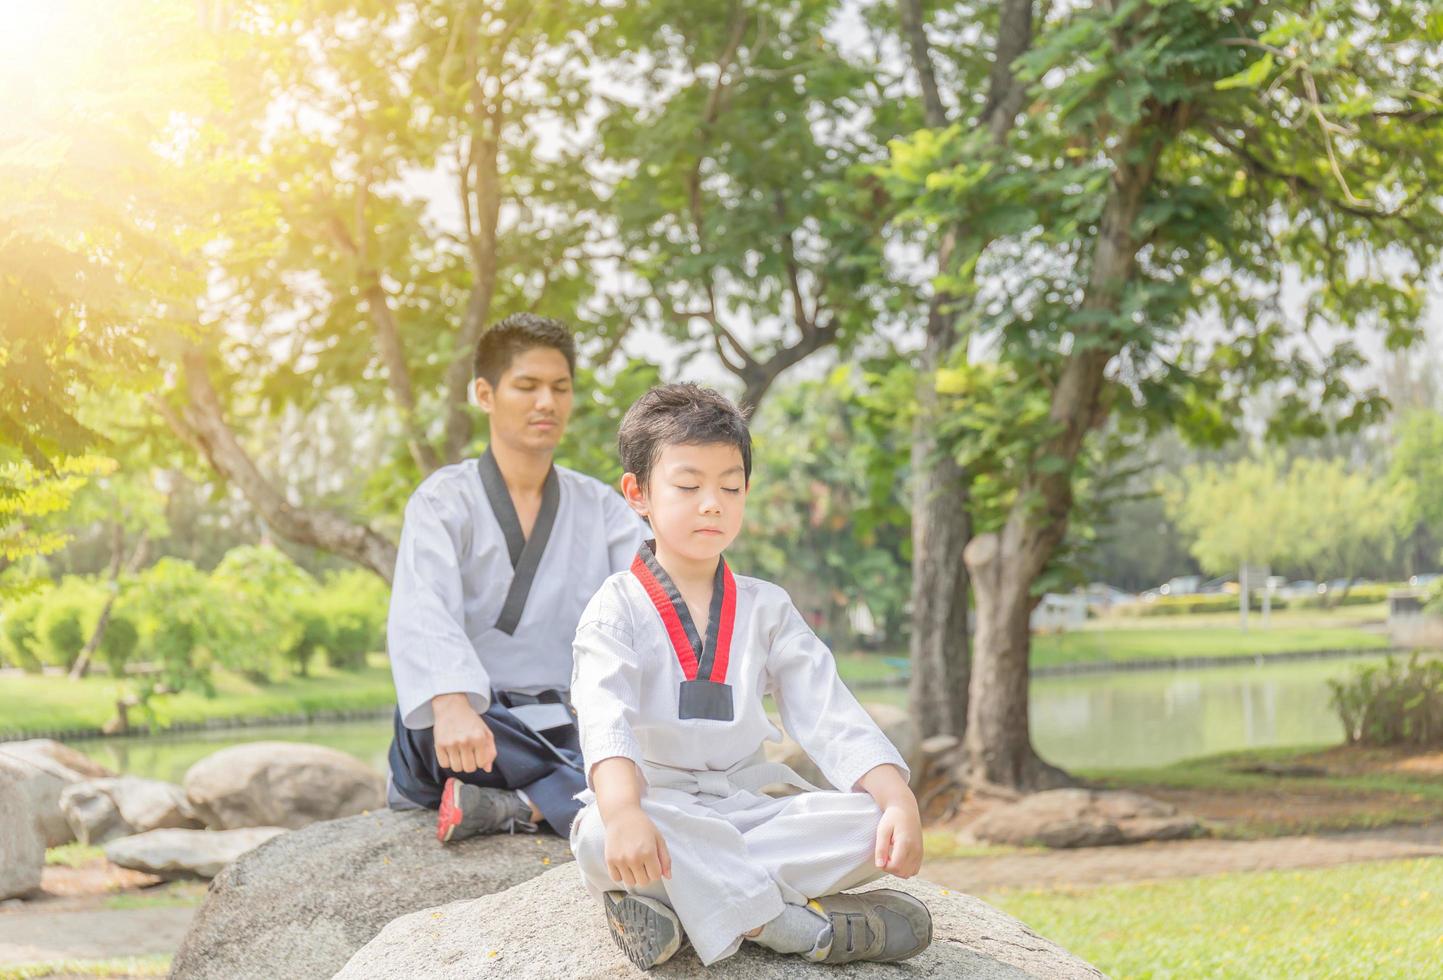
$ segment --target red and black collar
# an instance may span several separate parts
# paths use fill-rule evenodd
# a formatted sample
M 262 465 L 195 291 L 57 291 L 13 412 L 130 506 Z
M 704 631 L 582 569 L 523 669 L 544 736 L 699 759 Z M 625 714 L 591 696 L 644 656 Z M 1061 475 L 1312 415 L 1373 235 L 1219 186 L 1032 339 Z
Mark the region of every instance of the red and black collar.
M 703 645 L 684 601 L 671 579 L 656 560 L 653 541 L 647 541 L 640 548 L 631 566 L 631 571 L 641 583 L 662 619 L 674 651 L 688 681 L 702 680 L 723 684 L 726 680 L 736 613 L 736 583 L 724 558 L 719 558 L 712 596 L 706 641 Z

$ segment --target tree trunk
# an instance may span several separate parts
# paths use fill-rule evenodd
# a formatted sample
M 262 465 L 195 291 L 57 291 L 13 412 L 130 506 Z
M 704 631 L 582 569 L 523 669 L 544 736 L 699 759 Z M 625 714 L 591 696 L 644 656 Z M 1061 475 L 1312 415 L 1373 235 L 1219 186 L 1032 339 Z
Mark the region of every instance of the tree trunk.
M 1030 595 L 1031 576 L 1024 575 L 1016 562 L 1009 562 L 1002 546 L 1002 535 L 988 532 L 973 539 L 965 550 L 976 602 L 976 628 L 968 718 L 963 743 L 971 779 L 1024 790 L 1055 788 L 1071 782 L 1064 772 L 1040 760 L 1030 740 L 1029 689 L 1030 615 L 1038 600 Z
M 236 485 L 269 528 L 291 542 L 330 551 L 370 569 L 390 583 L 396 559 L 396 545 L 368 527 L 329 510 L 293 506 L 260 471 L 230 429 L 224 417 L 222 406 L 210 381 L 203 354 L 194 347 L 182 356 L 188 402 L 181 418 L 162 399 L 152 399 L 152 404 L 175 432 L 198 449 L 216 472 Z
M 961 737 L 966 727 L 970 677 L 967 597 L 969 578 L 962 554 L 970 531 L 964 472 L 949 453 L 938 453 L 935 429 L 936 398 L 918 414 L 911 452 L 912 473 L 913 547 L 911 601 L 912 630 L 910 644 L 911 675 L 909 701 L 921 738 L 944 733 Z
M 1022 790 L 1039 790 L 1067 784 L 1067 774 L 1039 759 L 1031 743 L 1028 713 L 1030 614 L 1037 601 L 1030 593 L 1065 537 L 1073 505 L 1072 475 L 1085 435 L 1107 417 L 1102 397 L 1107 366 L 1123 343 L 1108 327 L 1099 327 L 1099 334 L 1062 361 L 1052 392 L 1049 418 L 1055 432 L 1037 448 L 1034 459 L 1056 461 L 1045 469 L 1033 462 L 1022 482 L 1002 530 L 977 537 L 967 546 L 967 563 L 973 579 L 978 625 L 974 648 L 964 752 L 970 778 Z M 1169 105 L 1129 134 L 1113 151 L 1116 171 L 1092 249 L 1091 268 L 1080 308 L 1102 314 L 1114 313 L 1134 272 L 1138 245 L 1134 231 L 1167 134 L 1185 121 L 1185 109 Z

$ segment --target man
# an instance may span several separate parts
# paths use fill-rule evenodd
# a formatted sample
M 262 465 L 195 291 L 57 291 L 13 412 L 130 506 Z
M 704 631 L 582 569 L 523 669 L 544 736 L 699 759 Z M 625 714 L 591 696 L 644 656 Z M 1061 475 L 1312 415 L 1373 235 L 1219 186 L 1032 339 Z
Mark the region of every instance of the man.
M 437 470 L 419 485 L 406 506 L 388 620 L 388 647 L 399 701 L 390 753 L 389 802 L 394 809 L 439 808 L 437 835 L 444 843 L 484 832 L 536 830 L 542 821 L 564 838 L 580 805 L 572 797 L 586 787 L 569 696 L 573 636 L 582 611 L 604 579 L 627 567 L 644 537 L 644 526 L 616 491 L 589 477 L 552 464 L 572 410 L 575 347 L 570 331 L 558 320 L 518 313 L 489 328 L 478 344 L 470 399 L 490 417 L 490 443 L 483 456 Z

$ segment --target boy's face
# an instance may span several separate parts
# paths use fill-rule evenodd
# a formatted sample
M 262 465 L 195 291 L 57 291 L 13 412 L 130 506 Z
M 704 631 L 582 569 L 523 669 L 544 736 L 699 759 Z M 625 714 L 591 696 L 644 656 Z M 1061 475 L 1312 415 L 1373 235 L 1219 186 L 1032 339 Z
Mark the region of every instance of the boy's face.
M 721 554 L 737 536 L 743 523 L 747 487 L 741 453 L 733 444 L 669 445 L 663 449 L 652 467 L 647 488 L 640 488 L 633 473 L 623 477 L 623 491 L 633 508 L 649 520 L 658 545 L 677 555 L 693 561 L 711 561 Z
M 512 448 L 528 452 L 554 452 L 564 433 L 573 405 L 572 378 L 565 356 L 555 348 L 537 347 L 518 353 L 494 387 L 483 378 L 474 381 L 477 404 L 490 416 L 491 438 Z

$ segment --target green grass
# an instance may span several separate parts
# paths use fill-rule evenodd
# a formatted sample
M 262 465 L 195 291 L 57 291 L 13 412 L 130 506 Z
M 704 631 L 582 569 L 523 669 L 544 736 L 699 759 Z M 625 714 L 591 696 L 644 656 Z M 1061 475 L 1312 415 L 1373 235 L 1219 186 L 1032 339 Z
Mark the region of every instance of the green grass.
M 171 882 L 141 891 L 113 895 L 105 899 L 104 904 L 107 909 L 129 909 L 175 907 L 198 907 L 204 900 L 208 887 L 207 882 L 183 880 Z
M 45 863 L 50 866 L 79 867 L 105 857 L 103 848 L 98 846 L 82 844 L 78 842 L 73 842 L 64 845 L 47 849 Z
M 356 671 L 315 670 L 309 678 L 292 677 L 266 686 L 229 672 L 216 673 L 217 696 L 213 699 L 191 692 L 162 696 L 154 702 L 160 727 L 183 723 L 195 723 L 217 718 L 260 718 L 321 712 L 383 708 L 394 703 L 395 697 L 390 671 L 383 655 L 372 655 L 366 667 Z M 121 682 L 102 677 L 73 681 L 61 676 L 6 675 L 0 682 L 0 701 L 7 705 L 0 719 L 0 733 L 15 734 L 49 730 L 99 728 L 115 716 L 115 705 L 125 688 Z M 132 710 L 132 723 L 144 723 L 144 718 Z
M 924 855 L 927 860 L 975 858 L 983 858 L 1032 853 L 1044 853 L 1047 849 L 982 843 L 963 843 L 956 832 L 947 830 L 924 830 Z
M 1269 618 L 1269 628 L 1345 628 L 1384 622 L 1387 617 L 1387 602 L 1323 609 L 1272 609 Z M 1177 628 L 1219 628 L 1237 630 L 1239 623 L 1238 611 L 1234 607 L 1231 611 L 1158 616 L 1140 616 L 1111 613 L 1088 621 L 1085 628 L 1104 630 Z M 1255 630 L 1261 628 L 1262 620 L 1261 613 L 1255 609 L 1249 616 L 1249 626 Z
M 1261 801 L 1295 794 L 1321 800 L 1331 799 L 1355 804 L 1346 810 L 1329 809 L 1313 812 L 1306 806 L 1258 806 L 1258 815 L 1211 826 L 1213 833 L 1223 837 L 1251 838 L 1332 830 L 1358 829 L 1443 819 L 1443 777 L 1385 770 L 1399 755 L 1383 750 L 1352 749 L 1344 757 L 1339 749 L 1315 746 L 1247 750 L 1189 759 L 1165 767 L 1125 769 L 1084 769 L 1074 773 L 1094 785 L 1145 792 L 1157 789 L 1197 791 L 1235 795 Z M 1329 771 L 1323 776 L 1285 776 L 1239 771 L 1244 767 L 1264 763 L 1275 765 L 1312 765 Z
M 1368 650 L 1385 648 L 1390 644 L 1386 635 L 1352 628 L 1288 627 L 1254 628 L 1245 633 L 1237 629 L 1235 624 L 1231 627 L 1166 627 L 1110 629 L 1095 629 L 1033 636 L 1031 662 L 1036 667 L 1082 663 L 1190 657 L 1230 657 L 1272 653 L 1332 649 Z
M 1238 873 L 1202 878 L 1074 890 L 1011 892 L 988 896 L 988 900 L 1115 978 L 1344 978 L 1437 976 L 1443 957 L 1443 859 L 1417 859 L 1292 872 Z
M 167 975 L 172 957 L 168 955 L 158 955 L 104 960 L 69 960 L 13 966 L 0 966 L 0 980 L 38 980 L 55 977 L 91 977 L 106 980 L 114 978 L 163 977 Z

